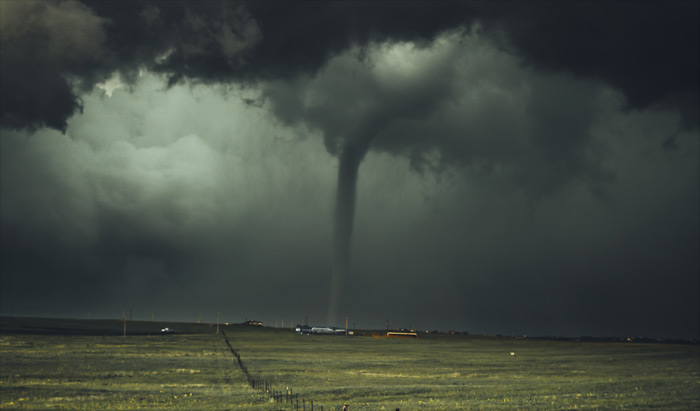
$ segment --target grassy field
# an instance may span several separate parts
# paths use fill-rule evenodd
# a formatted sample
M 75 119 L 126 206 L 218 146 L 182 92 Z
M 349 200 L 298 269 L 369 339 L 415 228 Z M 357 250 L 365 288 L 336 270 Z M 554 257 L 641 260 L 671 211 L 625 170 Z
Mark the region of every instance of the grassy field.
M 93 410 L 108 409 L 155 409 L 220 410 L 243 406 L 249 407 L 259 401 L 260 394 L 252 390 L 241 373 L 235 369 L 230 355 L 220 338 L 212 334 L 156 336 L 130 336 L 126 337 L 9 335 L 0 336 L 0 408 Z
M 553 342 L 525 339 L 467 336 L 422 336 L 418 340 L 363 337 L 303 336 L 281 330 L 239 326 L 224 328 L 230 344 L 238 352 L 253 377 L 267 379 L 276 391 L 290 388 L 308 401 L 314 400 L 315 409 L 338 410 L 345 402 L 355 410 L 559 409 L 700 409 L 700 347 L 687 345 Z M 134 334 L 123 338 L 118 322 L 66 322 L 26 320 L 9 324 L 5 319 L 0 336 L 0 409 L 217 409 L 294 410 L 288 403 L 272 403 L 268 393 L 251 388 L 222 337 L 213 327 L 189 324 L 172 327 L 188 333 L 158 336 L 159 324 L 128 324 Z
M 555 342 L 508 338 L 492 338 L 465 336 L 423 336 L 417 340 L 361 337 L 304 336 L 271 331 L 264 332 L 239 332 L 228 338 L 245 359 L 251 373 L 269 376 L 275 386 L 292 386 L 322 404 L 350 403 L 353 410 L 482 409 L 700 409 L 700 348 L 695 346 L 647 344 Z

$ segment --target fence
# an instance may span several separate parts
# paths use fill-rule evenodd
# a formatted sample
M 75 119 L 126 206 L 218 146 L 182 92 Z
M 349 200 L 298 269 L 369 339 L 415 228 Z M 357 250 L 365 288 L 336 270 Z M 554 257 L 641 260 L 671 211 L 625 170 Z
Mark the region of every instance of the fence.
M 261 390 L 267 396 L 277 403 L 284 403 L 289 404 L 290 408 L 296 411 L 313 411 L 317 410 L 324 411 L 323 404 L 314 408 L 314 401 L 301 396 L 297 393 L 293 393 L 293 389 L 277 390 L 270 384 L 269 380 L 265 378 L 256 378 L 250 374 L 247 367 L 243 362 L 239 353 L 232 347 L 228 338 L 223 330 L 221 330 L 223 336 L 226 344 L 236 360 L 239 367 L 246 377 L 248 382 L 253 389 Z

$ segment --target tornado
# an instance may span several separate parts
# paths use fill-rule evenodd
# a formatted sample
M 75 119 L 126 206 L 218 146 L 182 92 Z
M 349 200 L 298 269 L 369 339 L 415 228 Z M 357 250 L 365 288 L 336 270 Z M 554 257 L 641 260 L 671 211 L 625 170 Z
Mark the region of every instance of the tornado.
M 367 138 L 363 141 L 357 141 L 345 145 L 339 157 L 339 163 L 334 221 L 330 294 L 327 321 L 329 325 L 336 324 L 341 306 L 344 285 L 349 269 L 353 223 L 355 211 L 357 182 L 359 165 L 367 151 L 371 138 Z

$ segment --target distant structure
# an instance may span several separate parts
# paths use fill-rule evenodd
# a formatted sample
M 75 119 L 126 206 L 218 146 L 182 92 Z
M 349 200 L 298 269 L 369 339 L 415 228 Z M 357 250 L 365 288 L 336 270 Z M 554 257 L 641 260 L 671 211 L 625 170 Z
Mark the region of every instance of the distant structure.
M 242 324 L 249 326 L 261 326 L 264 324 L 260 321 L 253 320 L 250 320 L 246 321 Z
M 313 327 L 306 324 L 301 325 L 297 325 L 296 330 L 299 334 L 309 335 L 313 334 L 318 335 L 351 335 L 355 334 L 351 331 L 346 333 L 346 329 L 336 328 L 338 327 Z

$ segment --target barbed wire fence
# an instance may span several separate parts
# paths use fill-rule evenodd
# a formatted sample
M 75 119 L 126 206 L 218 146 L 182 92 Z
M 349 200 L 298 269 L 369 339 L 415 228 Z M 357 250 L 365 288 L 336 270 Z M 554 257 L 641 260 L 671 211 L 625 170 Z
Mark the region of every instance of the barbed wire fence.
M 324 411 L 324 405 L 315 405 L 313 400 L 294 392 L 293 388 L 288 388 L 284 390 L 279 390 L 274 387 L 267 378 L 256 377 L 251 374 L 241 358 L 240 354 L 232 346 L 228 338 L 223 330 L 220 330 L 223 336 L 226 344 L 234 357 L 240 369 L 245 375 L 250 386 L 255 390 L 259 390 L 265 395 L 276 403 L 280 403 L 289 404 L 290 410 L 299 411 Z

